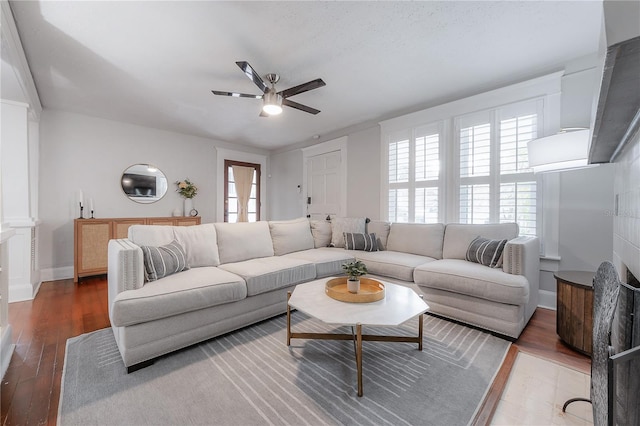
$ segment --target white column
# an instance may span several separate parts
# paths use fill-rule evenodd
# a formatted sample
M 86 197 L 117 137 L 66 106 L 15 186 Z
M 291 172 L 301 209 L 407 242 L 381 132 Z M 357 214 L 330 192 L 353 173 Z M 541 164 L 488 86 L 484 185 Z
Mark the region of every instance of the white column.
M 2 203 L 3 225 L 14 229 L 16 234 L 7 244 L 8 249 L 9 283 L 8 297 L 10 302 L 32 299 L 36 294 L 39 284 L 35 266 L 35 231 L 36 223 L 31 213 L 32 193 L 37 183 L 32 181 L 31 166 L 37 167 L 37 163 L 33 165 L 30 155 L 30 139 L 29 130 L 31 126 L 28 119 L 29 105 L 17 102 L 2 100 L 0 105 L 2 126 L 0 133 L 0 156 L 2 180 Z M 37 145 L 37 141 L 32 140 L 31 145 Z

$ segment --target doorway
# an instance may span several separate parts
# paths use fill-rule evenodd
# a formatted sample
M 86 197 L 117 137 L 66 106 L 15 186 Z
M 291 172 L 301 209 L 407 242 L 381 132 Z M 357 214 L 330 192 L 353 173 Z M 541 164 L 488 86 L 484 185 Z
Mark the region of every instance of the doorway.
M 304 171 L 305 204 L 303 208 L 304 215 L 312 219 L 324 219 L 329 215 L 346 216 L 346 192 L 347 188 L 346 175 L 346 147 L 347 137 L 341 138 L 303 149 Z

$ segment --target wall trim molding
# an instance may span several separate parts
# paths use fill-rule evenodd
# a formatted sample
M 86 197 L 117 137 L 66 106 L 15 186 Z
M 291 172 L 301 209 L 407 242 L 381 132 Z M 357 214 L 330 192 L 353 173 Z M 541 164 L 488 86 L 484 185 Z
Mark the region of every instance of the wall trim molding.
M 557 296 L 556 292 L 545 290 L 539 290 L 539 302 L 538 307 L 554 310 L 557 310 Z
M 52 281 L 67 279 L 72 279 L 74 276 L 74 271 L 73 266 L 68 266 L 66 267 L 51 268 L 41 269 L 40 274 L 41 282 Z
M 24 301 L 33 300 L 34 297 L 37 291 L 34 291 L 34 289 L 29 283 L 15 284 L 10 281 L 9 286 L 10 293 L 9 296 L 9 303 L 19 302 Z M 37 287 L 39 290 L 39 285 Z
M 42 107 L 32 75 L 19 35 L 13 16 L 10 5 L 8 1 L 2 1 L 0 5 L 1 9 L 1 17 L 2 25 L 0 26 L 2 34 L 3 41 L 7 43 L 8 51 L 11 61 L 10 61 L 20 88 L 30 102 L 29 111 L 32 115 L 32 118 L 38 122 L 42 111 Z

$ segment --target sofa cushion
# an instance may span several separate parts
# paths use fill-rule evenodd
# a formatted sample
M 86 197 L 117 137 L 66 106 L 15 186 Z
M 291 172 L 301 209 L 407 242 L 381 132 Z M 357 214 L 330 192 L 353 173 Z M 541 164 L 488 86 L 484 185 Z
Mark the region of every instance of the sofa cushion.
M 175 236 L 173 230 L 174 226 L 158 225 L 133 225 L 128 228 L 128 239 L 138 246 L 146 245 L 149 246 L 159 246 L 168 244 L 174 240 Z
M 161 246 L 141 246 L 143 255 L 145 279 L 150 282 L 155 281 L 164 277 L 184 271 L 189 269 L 186 254 L 183 247 L 175 240 L 168 244 Z
M 436 259 L 442 259 L 442 248 L 445 226 L 441 224 L 392 223 L 389 234 L 386 249 L 393 251 L 408 253 L 424 256 Z
M 314 279 L 316 276 L 315 264 L 307 261 L 289 257 L 271 256 L 273 257 L 258 258 L 235 263 L 229 263 L 220 265 L 221 268 L 242 277 L 245 281 L 247 286 L 247 295 L 251 296 Z
M 316 269 L 316 278 L 321 278 L 330 276 L 343 274 L 342 267 L 343 263 L 354 261 L 355 257 L 344 249 L 324 247 L 325 248 L 314 249 L 291 253 L 283 256 L 310 262 L 314 264 Z
M 479 236 L 490 239 L 505 239 L 510 240 L 518 236 L 519 231 L 517 223 L 505 223 L 501 224 L 447 224 L 445 229 L 442 259 L 459 259 L 464 260 L 466 257 L 467 250 L 472 240 Z
M 399 279 L 410 282 L 414 280 L 413 274 L 416 267 L 425 263 L 434 261 L 435 259 L 429 257 L 400 252 L 390 251 L 367 252 L 359 251 L 348 251 L 357 259 L 364 262 L 370 274 L 380 275 Z
M 503 259 L 503 251 L 507 241 L 506 239 L 498 240 L 492 240 L 478 236 L 471 242 L 467 251 L 466 258 L 465 260 L 491 267 L 501 267 Z
M 344 248 L 345 244 L 343 235 L 345 232 L 350 233 L 365 233 L 366 218 L 354 218 L 336 217 L 332 217 L 331 220 L 332 233 L 331 246 L 334 247 Z
M 274 256 L 273 246 L 268 223 L 263 221 L 258 222 L 230 223 L 215 223 L 220 261 L 221 264 L 239 262 L 255 258 Z
M 377 238 L 375 233 L 368 234 L 364 233 L 344 233 L 345 247 L 346 250 L 359 250 L 371 252 L 372 251 L 378 251 Z
M 175 239 L 184 247 L 190 267 L 217 266 L 220 264 L 217 241 L 216 230 L 213 223 L 191 226 L 177 226 L 173 227 Z
M 379 250 L 386 250 L 388 237 L 390 231 L 391 223 L 384 221 L 375 221 L 373 220 L 366 224 L 366 232 L 372 234 L 370 233 L 375 233 L 377 237 L 378 247 Z
M 277 257 L 278 256 L 297 251 L 312 249 L 314 248 L 314 239 L 312 235 L 309 221 L 306 217 L 287 221 L 270 221 L 269 225 L 274 253 Z
M 314 248 L 327 247 L 331 244 L 332 232 L 331 223 L 325 220 L 310 220 L 311 231 L 314 241 Z
M 196 268 L 163 278 L 150 285 L 146 285 L 139 289 L 121 292 L 115 297 L 112 310 L 112 324 L 119 327 L 141 323 L 240 300 L 245 298 L 247 294 L 246 284 L 241 277 L 215 267 Z
M 443 259 L 416 267 L 414 274 L 414 279 L 417 285 L 424 287 L 439 289 L 498 302 L 516 305 L 526 304 L 529 297 L 529 285 L 525 277 L 506 273 L 500 269 L 492 268 L 479 264 L 457 259 Z

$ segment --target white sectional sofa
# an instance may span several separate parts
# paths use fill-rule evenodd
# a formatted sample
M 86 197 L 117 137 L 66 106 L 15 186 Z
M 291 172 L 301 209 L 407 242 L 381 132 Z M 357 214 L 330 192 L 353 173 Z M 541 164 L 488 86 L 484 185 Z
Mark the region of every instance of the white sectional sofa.
M 538 238 L 518 237 L 517 224 L 482 225 L 404 224 L 375 221 L 368 223 L 366 232 L 375 233 L 381 250 L 372 252 L 325 246 L 342 228 L 323 221 L 312 221 L 302 218 L 297 220 L 231 224 L 219 223 L 185 227 L 138 225 L 130 226 L 128 239 L 109 241 L 109 313 L 113 331 L 125 365 L 130 372 L 150 364 L 156 357 L 286 312 L 286 293 L 302 282 L 342 274 L 342 263 L 356 259 L 364 261 L 372 275 L 398 283 L 412 286 L 423 293 L 432 313 L 480 327 L 510 338 L 517 338 L 538 304 Z M 189 269 L 168 275 L 152 282 L 146 282 L 143 246 L 155 250 L 174 241 L 182 247 Z M 494 239 L 507 239 L 502 268 L 492 268 L 465 260 L 465 253 L 471 241 L 478 236 Z

